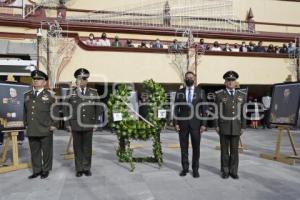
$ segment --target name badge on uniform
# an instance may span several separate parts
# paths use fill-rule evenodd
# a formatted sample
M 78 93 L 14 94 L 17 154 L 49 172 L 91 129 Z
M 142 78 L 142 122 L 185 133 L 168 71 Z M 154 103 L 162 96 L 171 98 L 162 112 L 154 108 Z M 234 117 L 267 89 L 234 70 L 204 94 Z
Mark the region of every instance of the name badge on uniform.
M 113 120 L 116 121 L 122 121 L 122 113 L 113 113 Z

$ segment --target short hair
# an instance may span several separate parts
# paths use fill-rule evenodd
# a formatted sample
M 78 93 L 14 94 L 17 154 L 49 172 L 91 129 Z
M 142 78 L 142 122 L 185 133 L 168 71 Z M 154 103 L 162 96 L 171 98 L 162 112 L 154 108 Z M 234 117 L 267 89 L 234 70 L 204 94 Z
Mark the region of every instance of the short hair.
M 185 74 L 185 78 L 188 74 L 193 74 L 191 75 L 195 76 L 195 73 L 191 71 L 187 71 Z

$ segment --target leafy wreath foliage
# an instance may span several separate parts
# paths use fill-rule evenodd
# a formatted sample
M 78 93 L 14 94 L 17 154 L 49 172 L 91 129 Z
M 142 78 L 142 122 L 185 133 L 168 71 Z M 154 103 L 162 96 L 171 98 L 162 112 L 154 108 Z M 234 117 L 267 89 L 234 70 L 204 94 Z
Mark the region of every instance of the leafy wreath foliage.
M 144 82 L 143 83 L 144 90 L 148 97 L 146 101 L 147 109 L 148 113 L 145 119 L 152 124 L 147 123 L 143 120 L 138 120 L 131 115 L 130 115 L 128 106 L 125 104 L 129 102 L 130 93 L 132 90 L 129 86 L 125 84 L 121 84 L 116 92 L 110 96 L 110 98 L 108 102 L 109 114 L 111 118 L 111 127 L 116 134 L 119 141 L 119 145 L 116 151 L 120 162 L 129 162 L 131 167 L 131 171 L 135 170 L 135 166 L 134 162 L 157 162 L 160 167 L 163 162 L 162 151 L 160 139 L 160 133 L 162 129 L 165 125 L 166 119 L 159 119 L 157 116 L 158 110 L 164 108 L 166 100 L 166 96 L 165 91 L 160 84 L 156 83 L 151 79 Z M 153 157 L 139 158 L 133 158 L 133 149 L 130 148 L 130 140 L 148 140 L 152 137 L 153 145 Z M 113 121 L 113 113 L 122 113 L 122 121 Z

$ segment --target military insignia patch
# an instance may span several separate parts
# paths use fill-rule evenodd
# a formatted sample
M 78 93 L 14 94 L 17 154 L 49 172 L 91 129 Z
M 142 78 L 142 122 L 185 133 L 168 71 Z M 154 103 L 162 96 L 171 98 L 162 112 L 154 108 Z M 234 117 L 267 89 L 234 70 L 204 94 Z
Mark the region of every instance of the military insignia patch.
M 49 100 L 49 97 L 47 95 L 43 95 L 45 96 L 42 96 L 42 100 L 47 101 Z
M 227 98 L 223 98 L 222 100 L 223 102 L 227 102 Z

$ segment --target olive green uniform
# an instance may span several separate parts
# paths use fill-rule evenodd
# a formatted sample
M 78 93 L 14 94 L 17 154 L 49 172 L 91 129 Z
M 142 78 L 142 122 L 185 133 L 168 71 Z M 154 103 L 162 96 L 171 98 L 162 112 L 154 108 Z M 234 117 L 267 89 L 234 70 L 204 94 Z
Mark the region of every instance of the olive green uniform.
M 26 128 L 26 134 L 29 140 L 31 155 L 33 173 L 37 174 L 41 172 L 47 172 L 52 169 L 53 151 L 53 132 L 49 130 L 51 126 L 56 126 L 57 124 L 51 117 L 51 107 L 55 102 L 55 98 L 53 97 L 53 93 L 48 90 L 44 89 L 39 93 L 39 95 L 35 97 L 33 89 L 24 94 L 24 124 Z
M 216 102 L 218 109 L 218 118 L 215 122 L 215 126 L 219 127 L 219 131 L 221 150 L 221 171 L 227 174 L 237 174 L 238 170 L 239 157 L 238 153 L 239 143 L 241 133 L 241 129 L 246 129 L 246 120 L 243 113 L 243 108 L 246 101 L 246 94 L 241 91 L 235 90 L 235 95 L 231 95 L 224 89 L 216 92 Z M 228 152 L 230 148 L 230 153 Z
M 71 114 L 71 118 L 66 121 L 66 126 L 70 126 L 72 131 L 73 139 L 73 144 L 75 159 L 75 167 L 77 172 L 88 171 L 91 167 L 92 147 L 92 143 L 93 129 L 97 124 L 98 119 L 101 111 L 100 106 L 95 104 L 100 103 L 98 95 L 97 90 L 90 88 L 86 88 L 86 93 L 82 96 L 79 89 L 75 87 L 70 91 L 69 91 L 65 101 L 67 103 L 72 107 L 73 113 L 70 113 L 70 110 L 66 107 L 64 107 L 64 116 L 66 117 Z

